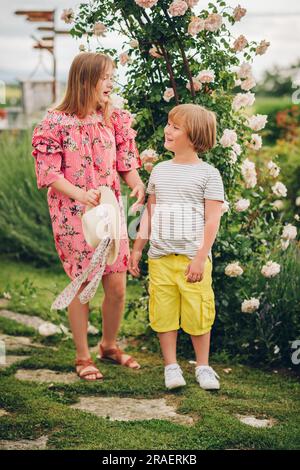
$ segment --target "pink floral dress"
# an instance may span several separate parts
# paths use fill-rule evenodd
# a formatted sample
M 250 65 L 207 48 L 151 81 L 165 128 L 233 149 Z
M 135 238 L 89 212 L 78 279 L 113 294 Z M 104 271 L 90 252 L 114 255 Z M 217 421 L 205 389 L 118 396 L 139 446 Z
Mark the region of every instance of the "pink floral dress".
M 113 125 L 113 129 L 106 125 L 101 111 L 96 112 L 81 120 L 75 115 L 68 115 L 59 111 L 49 111 L 39 125 L 35 127 L 32 139 L 33 150 L 32 154 L 35 159 L 35 166 L 38 188 L 49 187 L 47 196 L 56 249 L 65 271 L 72 280 L 81 274 L 88 266 L 95 250 L 87 244 L 82 231 L 81 216 L 85 210 L 84 205 L 49 186 L 58 179 L 63 177 L 76 186 L 85 190 L 96 189 L 100 185 L 106 185 L 114 191 L 120 205 L 121 217 L 121 237 L 118 257 L 114 264 L 106 266 L 104 274 L 127 271 L 129 256 L 129 243 L 126 222 L 120 188 L 120 181 L 118 171 L 122 172 L 141 167 L 141 160 L 135 142 L 136 131 L 131 128 L 132 117 L 128 111 L 114 108 L 111 118 Z M 93 272 L 88 278 L 89 282 L 93 276 Z

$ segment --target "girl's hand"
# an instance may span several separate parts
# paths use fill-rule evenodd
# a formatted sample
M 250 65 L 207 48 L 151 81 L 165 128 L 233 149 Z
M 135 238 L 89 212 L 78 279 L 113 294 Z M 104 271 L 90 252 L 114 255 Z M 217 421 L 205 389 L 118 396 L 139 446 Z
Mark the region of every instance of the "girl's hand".
M 130 273 L 132 276 L 137 277 L 140 275 L 139 262 L 142 256 L 142 251 L 132 250 L 129 261 L 129 264 L 128 269 Z
M 96 207 L 100 202 L 101 197 L 100 190 L 91 189 L 87 191 L 83 191 L 83 194 L 80 200 L 81 203 L 85 205 Z
M 187 267 L 185 274 L 187 277 L 187 282 L 196 283 L 194 282 L 199 282 L 203 279 L 204 273 L 205 260 L 200 259 L 195 257 Z
M 131 208 L 132 213 L 135 213 L 138 209 L 140 205 L 141 207 L 144 203 L 145 199 L 145 187 L 143 183 L 138 183 L 133 189 L 130 195 L 130 197 L 137 197 L 137 201 L 135 202 Z

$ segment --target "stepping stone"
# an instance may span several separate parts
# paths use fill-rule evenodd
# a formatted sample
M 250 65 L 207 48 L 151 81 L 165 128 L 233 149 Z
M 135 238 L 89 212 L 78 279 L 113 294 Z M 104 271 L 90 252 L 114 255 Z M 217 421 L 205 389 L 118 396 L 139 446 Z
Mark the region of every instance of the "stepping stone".
M 271 418 L 272 419 L 259 419 L 252 415 L 246 416 L 240 415 L 236 415 L 236 416 L 240 421 L 241 422 L 247 425 L 257 428 L 269 428 L 274 426 L 275 422 L 275 420 Z
M 41 437 L 35 440 L 18 440 L 14 441 L 10 440 L 0 440 L 0 450 L 45 450 L 47 444 L 48 436 L 41 436 Z
M 99 417 L 108 417 L 113 421 L 132 421 L 158 419 L 172 421 L 184 425 L 192 425 L 194 422 L 192 417 L 178 414 L 173 406 L 167 404 L 166 399 L 140 399 L 113 397 L 85 396 L 80 398 L 79 404 L 71 405 L 71 408 L 94 414 Z
M 39 326 L 45 323 L 45 320 L 42 320 L 40 317 L 17 313 L 12 311 L 6 310 L 0 310 L 0 316 L 9 319 L 13 320 L 21 324 L 32 328 L 38 331 Z
M 29 358 L 29 356 L 20 356 L 10 355 L 6 355 L 4 359 L 4 364 L 0 363 L 0 371 L 3 369 L 5 369 L 13 364 Z
M 34 370 L 30 369 L 19 369 L 15 375 L 18 380 L 26 381 L 30 381 L 44 383 L 57 383 L 70 384 L 76 382 L 80 380 L 78 376 L 74 373 L 66 373 L 45 369 L 38 369 Z
M 0 341 L 4 341 L 6 351 L 10 351 L 28 347 L 35 347 L 44 348 L 45 346 L 35 343 L 32 342 L 31 338 L 27 337 L 18 336 L 14 336 L 1 334 L 0 337 Z
M 5 416 L 11 414 L 8 412 L 4 409 L 0 409 L 0 417 Z

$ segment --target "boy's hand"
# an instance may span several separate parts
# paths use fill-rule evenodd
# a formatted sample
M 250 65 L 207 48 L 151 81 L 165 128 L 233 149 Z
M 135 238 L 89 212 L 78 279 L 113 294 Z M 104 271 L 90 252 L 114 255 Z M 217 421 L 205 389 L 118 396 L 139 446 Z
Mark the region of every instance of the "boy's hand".
M 199 282 L 203 279 L 204 273 L 205 260 L 195 257 L 187 267 L 185 274 L 187 277 L 187 282 L 196 283 L 194 282 Z
M 131 275 L 135 277 L 137 277 L 140 275 L 139 262 L 142 256 L 142 251 L 132 250 L 129 261 L 129 264 L 128 269 Z

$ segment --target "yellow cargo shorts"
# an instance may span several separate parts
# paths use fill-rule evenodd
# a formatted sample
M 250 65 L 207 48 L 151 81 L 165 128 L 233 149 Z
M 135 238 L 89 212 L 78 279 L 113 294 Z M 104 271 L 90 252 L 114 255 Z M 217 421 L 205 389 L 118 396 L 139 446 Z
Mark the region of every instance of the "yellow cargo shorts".
M 156 258 L 148 258 L 149 278 L 149 315 L 150 325 L 153 330 L 157 332 L 167 332 L 181 328 L 187 333 L 191 335 L 203 335 L 211 330 L 215 317 L 215 298 L 212 286 L 212 263 L 209 257 L 206 258 L 203 279 L 199 282 L 193 283 L 187 282 L 184 272 L 191 261 L 189 257 L 179 254 L 171 254 Z

